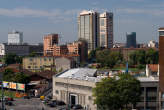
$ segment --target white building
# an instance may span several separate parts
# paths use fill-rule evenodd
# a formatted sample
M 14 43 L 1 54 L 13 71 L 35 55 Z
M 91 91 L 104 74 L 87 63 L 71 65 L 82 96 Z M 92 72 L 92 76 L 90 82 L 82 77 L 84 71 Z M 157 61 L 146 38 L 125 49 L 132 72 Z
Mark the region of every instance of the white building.
M 8 33 L 8 44 L 23 44 L 23 33 L 22 32 L 14 31 L 16 30 L 13 31 Z
M 158 47 L 158 43 L 152 40 L 150 42 L 149 40 L 148 47 L 154 48 Z
M 99 36 L 100 40 L 100 45 L 99 43 L 100 47 L 111 48 L 112 48 L 113 44 L 113 13 L 105 12 L 99 15 L 101 16 L 99 18 L 100 22 L 99 20 L 100 26 L 100 38 Z

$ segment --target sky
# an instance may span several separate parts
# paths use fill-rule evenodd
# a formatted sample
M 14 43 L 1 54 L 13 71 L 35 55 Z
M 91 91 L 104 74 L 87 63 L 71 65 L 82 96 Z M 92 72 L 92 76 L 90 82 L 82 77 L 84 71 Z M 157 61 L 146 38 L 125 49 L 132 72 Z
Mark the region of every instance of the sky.
M 38 43 L 43 42 L 43 36 L 50 33 L 56 33 L 60 34 L 60 42 L 64 43 L 65 42 L 70 42 L 74 41 L 78 39 L 78 30 L 77 17 L 80 11 L 85 10 L 93 10 L 97 11 L 101 13 L 105 11 L 114 12 L 114 42 L 126 42 L 126 32 L 136 32 L 137 36 L 137 43 L 147 43 L 151 40 L 158 41 L 158 28 L 164 26 L 164 0 L 0 0 L 0 43 L 7 42 L 7 34 L 13 30 L 17 30 L 23 32 L 24 36 L 24 42 L 33 43 Z

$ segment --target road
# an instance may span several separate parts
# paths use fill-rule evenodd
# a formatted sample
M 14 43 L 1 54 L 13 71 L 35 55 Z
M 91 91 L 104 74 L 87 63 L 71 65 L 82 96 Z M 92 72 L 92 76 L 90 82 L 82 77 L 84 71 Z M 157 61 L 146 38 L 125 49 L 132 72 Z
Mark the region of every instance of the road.
M 45 105 L 41 102 L 39 98 L 32 98 L 30 99 L 15 99 L 15 101 L 13 101 L 14 106 L 13 104 L 13 106 L 7 106 L 6 104 L 6 109 L 9 110 L 58 110 L 55 108 L 51 108 Z

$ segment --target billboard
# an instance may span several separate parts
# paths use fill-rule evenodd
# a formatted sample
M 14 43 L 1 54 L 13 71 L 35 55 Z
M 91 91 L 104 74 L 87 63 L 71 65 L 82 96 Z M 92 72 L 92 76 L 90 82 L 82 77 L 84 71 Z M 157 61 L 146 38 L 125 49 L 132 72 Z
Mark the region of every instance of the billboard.
M 9 88 L 9 82 L 5 81 L 3 81 L 3 87 L 5 88 Z
M 25 91 L 25 84 L 17 83 L 17 90 L 21 90 Z
M 16 83 L 10 82 L 10 88 L 12 89 L 16 89 L 17 87 L 16 88 Z

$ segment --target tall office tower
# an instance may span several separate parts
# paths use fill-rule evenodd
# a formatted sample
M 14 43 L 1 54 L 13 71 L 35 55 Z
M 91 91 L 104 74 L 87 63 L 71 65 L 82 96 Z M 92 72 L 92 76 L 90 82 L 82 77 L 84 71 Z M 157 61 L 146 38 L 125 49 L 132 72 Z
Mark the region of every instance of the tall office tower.
M 103 12 L 105 13 L 100 14 L 99 20 L 100 20 L 99 24 L 100 22 L 100 38 L 99 36 L 100 40 L 100 45 L 99 43 L 100 47 L 111 48 L 113 47 L 113 13 Z
M 88 51 L 89 51 L 93 50 L 97 48 L 99 44 L 99 14 L 97 12 L 91 11 L 82 11 L 79 16 L 78 19 L 78 31 L 79 39 L 86 40 L 88 44 Z
M 19 44 L 23 44 L 23 33 L 22 32 L 14 31 L 16 30 L 13 31 L 8 33 L 8 44 L 14 44 L 18 45 Z
M 126 47 L 128 48 L 132 48 L 130 47 L 136 48 L 136 32 L 132 32 L 130 33 L 126 33 L 127 40 L 126 43 Z
M 57 34 L 49 34 L 43 37 L 45 38 L 43 40 L 44 44 L 44 56 L 52 56 L 53 54 L 53 47 L 56 43 L 57 45 L 59 41 L 59 35 Z

